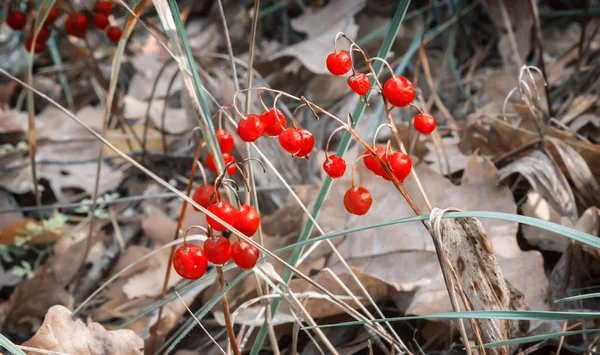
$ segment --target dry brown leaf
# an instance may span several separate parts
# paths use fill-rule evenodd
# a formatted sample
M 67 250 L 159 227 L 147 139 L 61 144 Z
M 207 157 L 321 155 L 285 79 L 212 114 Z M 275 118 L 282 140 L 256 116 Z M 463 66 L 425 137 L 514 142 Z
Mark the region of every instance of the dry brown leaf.
M 164 131 L 173 134 L 180 134 L 189 131 L 192 127 L 187 117 L 184 109 L 169 107 L 166 113 L 164 125 Z M 127 119 L 140 119 L 144 122 L 148 104 L 149 103 L 140 101 L 135 98 L 129 96 L 125 96 L 124 101 L 125 106 L 124 113 L 124 117 Z M 163 124 L 161 118 L 164 106 L 166 104 L 164 99 L 156 99 L 152 101 L 152 105 L 149 113 L 152 125 L 156 127 L 160 132 Z
M 573 221 L 577 221 L 577 213 L 574 195 L 565 177 L 550 158 L 544 153 L 538 150 L 536 150 L 527 155 L 507 165 L 498 172 L 499 178 L 501 180 L 514 173 L 518 173 L 525 177 L 536 191 L 553 206 L 553 208 L 561 213 L 561 215 L 569 218 Z
M 560 118 L 560 122 L 564 124 L 568 125 L 575 119 L 592 107 L 598 103 L 599 95 L 579 95 L 573 99 L 566 113 Z
M 125 129 L 125 133 L 120 129 L 107 130 L 107 134 L 110 142 L 118 149 L 125 153 L 137 152 L 142 150 L 141 146 L 135 138 L 136 136 L 143 142 L 144 132 L 144 120 L 140 119 L 132 127 L 128 127 Z M 160 132 L 151 126 L 149 126 L 147 132 L 146 151 L 163 151 L 163 146 Z M 114 155 L 115 153 L 112 149 L 106 146 L 103 146 L 106 156 Z M 125 162 L 124 158 L 112 159 L 116 164 Z M 173 140 L 167 137 L 166 140 L 167 145 Z M 131 128 L 134 130 L 132 134 Z
M 471 153 L 478 149 L 481 154 L 493 156 L 498 156 L 512 151 L 538 138 L 538 133 L 521 131 L 513 128 L 511 124 L 495 118 L 495 115 L 478 113 L 468 117 L 465 127 L 462 131 L 460 149 L 465 153 Z M 600 164 L 595 163 L 600 161 L 600 145 L 587 143 L 579 140 L 569 133 L 564 132 L 552 127 L 548 127 L 546 137 L 552 138 L 556 138 L 562 142 L 568 144 L 580 154 L 586 162 L 597 181 L 600 181 Z M 547 145 L 547 147 L 564 173 L 567 173 L 567 169 L 555 149 L 553 145 Z M 526 154 L 526 151 L 520 155 Z
M 420 223 L 416 222 L 363 231 L 347 237 L 339 246 L 339 250 L 348 263 L 358 268 L 364 273 L 372 275 L 386 281 L 400 292 L 396 302 L 401 309 L 411 314 L 427 314 L 451 310 L 446 290 L 430 236 Z M 417 166 L 416 170 L 432 203 L 440 207 L 456 207 L 466 211 L 493 211 L 509 213 L 516 213 L 516 208 L 511 191 L 507 187 L 497 188 L 497 171 L 491 162 L 484 158 L 472 156 L 464 171 L 461 185 L 457 186 L 425 166 Z M 505 277 L 515 288 L 525 294 L 525 302 L 533 309 L 548 309 L 545 300 L 547 282 L 544 272 L 542 255 L 536 251 L 522 252 L 515 239 L 518 228 L 516 223 L 492 219 L 482 219 L 481 223 L 488 234 Z M 382 222 L 413 215 L 412 211 L 391 184 L 387 184 L 367 172 L 360 163 L 357 167 L 357 182 L 367 187 L 372 192 L 374 203 L 368 214 L 360 218 L 349 217 L 344 228 L 350 228 Z M 334 201 L 341 201 L 341 197 L 350 184 L 346 176 L 335 182 L 329 198 Z M 403 184 L 418 204 L 422 205 L 414 180 L 410 178 Z M 328 263 L 337 273 L 342 269 L 334 257 Z M 349 162 L 357 151 L 348 151 Z M 527 275 L 523 276 L 522 269 L 531 270 Z
M 310 71 L 317 74 L 328 74 L 324 59 L 331 52 L 332 44 L 332 40 L 338 32 L 345 32 L 349 37 L 354 38 L 359 31 L 353 16 L 365 6 L 366 0 L 353 0 L 353 1 L 341 0 L 331 1 L 326 7 L 324 7 L 304 14 L 292 20 L 291 25 L 297 31 L 306 33 L 308 37 L 306 40 L 285 48 L 268 57 L 268 60 L 273 60 L 285 56 L 292 56 L 296 58 Z M 308 57 L 306 53 L 312 53 Z
M 147 237 L 161 244 L 165 244 L 172 241 L 178 223 L 166 215 L 164 211 L 157 206 L 147 203 L 143 203 L 144 212 L 146 216 L 142 222 L 142 227 L 144 232 Z M 187 204 L 186 215 L 181 227 L 181 234 L 177 237 L 183 237 L 183 233 L 189 228 L 194 225 L 198 225 L 206 227 L 206 219 L 203 213 L 194 210 L 190 204 Z M 189 231 L 192 234 L 199 233 L 198 229 Z M 181 208 L 179 204 L 177 211 Z
M 21 282 L 10 297 L 10 309 L 3 325 L 3 329 L 12 329 L 23 324 L 27 323 L 32 330 L 37 330 L 45 314 L 52 306 L 57 305 L 65 306 L 70 309 L 73 305 L 73 298 L 65 289 L 64 285 L 60 284 L 58 279 L 50 268 L 41 266 L 37 271 L 35 275 L 32 279 Z
M 137 261 L 151 252 L 149 248 L 139 245 L 131 245 L 120 255 L 118 260 L 112 269 L 111 275 L 113 275 L 124 269 L 124 268 Z M 149 268 L 158 266 L 156 262 L 151 258 L 137 264 L 131 268 L 120 275 L 119 278 L 125 278 L 143 271 Z
M 587 163 L 577 151 L 568 145 L 558 141 L 552 141 L 563 162 L 575 186 L 578 198 L 585 203 L 586 207 L 591 206 L 600 206 L 600 187 L 598 183 L 595 179 Z
M 547 250 L 561 253 L 565 251 L 570 243 L 569 239 L 565 238 L 559 234 L 544 230 L 525 224 L 521 226 L 522 233 L 528 243 L 542 250 Z M 536 192 L 531 191 L 527 195 L 527 199 L 522 206 L 522 214 L 526 216 L 532 217 L 561 224 L 561 216 L 543 197 Z
M 25 342 L 24 346 L 59 352 L 65 352 L 74 355 L 94 355 L 98 354 L 113 355 L 132 355 L 143 354 L 144 341 L 131 330 L 123 330 L 107 331 L 99 323 L 89 322 L 87 325 L 79 319 L 71 320 L 71 312 L 66 308 L 59 306 L 53 306 L 48 312 L 41 327 L 32 338 Z

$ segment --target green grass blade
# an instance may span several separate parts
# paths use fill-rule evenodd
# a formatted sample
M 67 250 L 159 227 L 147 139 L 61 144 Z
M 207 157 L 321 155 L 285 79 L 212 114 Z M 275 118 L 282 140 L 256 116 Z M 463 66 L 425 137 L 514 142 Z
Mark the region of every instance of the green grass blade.
M 377 54 L 378 57 L 383 58 L 387 57 L 410 3 L 410 0 L 401 0 L 392 19 L 386 36 Z M 324 182 L 318 195 L 313 208 L 312 215 L 316 221 L 320 213 L 324 202 L 330 190 L 333 179 L 327 177 Z M 257 355 L 261 348 L 267 334 L 267 324 L 264 322 L 260 329 L 251 351 L 251 355 Z M 354 121 L 353 128 L 358 124 L 366 107 L 370 92 L 365 99 L 359 103 L 353 113 L 353 117 Z M 343 137 L 336 153 L 338 156 L 342 156 L 347 150 L 350 144 L 351 138 L 351 134 L 346 132 Z M 308 219 L 298 239 L 299 243 L 308 239 L 314 227 L 314 223 Z M 294 249 L 289 261 L 292 266 L 296 266 L 303 249 L 301 246 Z M 381 73 L 383 65 L 382 61 L 377 61 L 373 66 L 374 71 L 377 75 Z M 272 315 L 275 315 L 281 300 L 276 298 L 272 303 L 271 308 Z M 290 270 L 286 270 L 283 275 L 283 279 L 287 285 L 291 281 L 292 273 Z M 372 85 L 375 79 L 371 79 Z
M 179 63 L 185 82 L 188 77 L 187 68 L 191 74 L 192 88 L 186 85 L 195 108 L 200 116 L 200 129 L 203 137 L 209 149 L 216 161 L 220 172 L 225 165 L 222 157 L 222 153 L 217 142 L 215 131 L 210 112 L 209 107 L 204 94 L 204 88 L 200 79 L 192 52 L 187 37 L 178 6 L 176 1 L 157 0 L 153 0 L 156 9 L 162 24 L 169 37 L 173 51 Z M 236 201 L 232 199 L 231 204 L 237 205 Z M 168 7 L 164 5 L 168 2 Z
M 446 312 L 429 315 L 419 316 L 393 317 L 373 320 L 372 322 L 392 322 L 414 320 L 437 319 L 494 319 L 517 320 L 540 320 L 544 321 L 555 320 L 574 320 L 600 318 L 600 312 L 564 312 L 542 311 L 465 311 L 461 312 Z M 304 327 L 304 329 L 341 327 L 346 326 L 361 325 L 365 323 L 364 321 L 352 321 L 346 322 Z
M 28 355 L 24 352 L 7 338 L 2 334 L 0 332 L 0 345 L 15 355 Z
M 582 330 L 561 332 L 530 336 L 523 337 L 500 341 L 488 343 L 484 344 L 484 348 L 491 348 L 495 347 L 516 345 L 526 343 L 537 342 L 561 337 L 566 336 L 582 334 L 593 333 L 600 332 L 600 329 L 585 329 L 587 330 Z M 472 349 L 477 349 L 477 346 L 473 346 Z
M 567 297 L 556 300 L 555 303 L 559 303 L 572 301 L 585 299 L 596 298 L 600 297 L 600 293 L 587 293 L 589 294 L 584 294 L 575 296 Z
M 64 94 L 67 102 L 70 108 L 73 109 L 74 107 L 74 101 L 70 87 L 65 72 L 61 69 L 58 74 L 59 80 L 63 89 Z M 57 47 L 55 38 L 52 36 L 48 42 L 48 46 L 51 57 L 55 65 L 62 68 L 62 60 L 59 52 Z
M 559 233 L 572 239 L 578 240 L 593 246 L 600 247 L 597 242 L 594 244 L 590 243 L 598 239 L 598 238 L 580 231 L 553 223 L 534 218 L 504 213 L 480 211 L 472 211 L 468 212 L 453 212 L 445 214 L 443 218 L 462 218 L 466 217 L 485 218 L 489 218 L 517 222 L 530 225 L 538 228 Z M 351 235 L 357 232 L 387 226 L 412 222 L 418 222 L 429 218 L 428 214 L 421 216 L 416 216 L 393 220 L 370 225 L 362 226 L 335 232 L 297 242 L 274 251 L 275 254 L 305 246 L 316 242 L 343 235 Z M 148 306 L 140 313 L 120 326 L 121 329 L 129 325 L 176 298 L 173 291 L 166 296 L 164 300 L 158 301 Z M 201 279 L 193 282 L 180 289 L 178 293 L 183 294 L 204 282 L 209 278 L 213 276 L 215 272 L 212 270 Z M 229 270 L 235 266 L 229 264 L 224 267 L 224 271 Z M 266 259 L 266 257 L 262 257 L 259 262 Z

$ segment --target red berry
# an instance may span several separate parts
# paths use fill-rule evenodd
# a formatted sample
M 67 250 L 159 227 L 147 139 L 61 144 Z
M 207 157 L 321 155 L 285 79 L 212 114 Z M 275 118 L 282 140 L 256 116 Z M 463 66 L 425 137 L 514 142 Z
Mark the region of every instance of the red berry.
M 112 5 L 110 1 L 104 0 L 100 0 L 95 2 L 94 12 L 103 14 L 107 16 L 112 13 Z
M 233 137 L 229 131 L 223 129 L 219 129 L 215 132 L 217 139 L 218 143 L 222 153 L 230 153 L 234 146 L 234 141 Z
M 114 43 L 118 43 L 119 42 L 121 38 L 122 32 L 120 28 L 115 26 L 110 26 L 106 31 L 107 38 L 112 42 Z
M 97 28 L 103 30 L 107 28 L 109 24 L 109 20 L 107 16 L 105 14 L 101 13 L 96 13 L 93 18 L 93 22 L 96 27 Z
M 409 105 L 414 99 L 416 95 L 415 89 L 412 83 L 406 78 L 402 76 L 397 76 L 387 80 L 385 84 L 383 89 L 384 95 L 391 105 L 398 107 L 404 107 Z
M 408 155 L 401 152 L 396 152 L 388 156 L 388 162 L 392 171 L 398 180 L 403 181 L 410 173 L 412 168 L 412 164 L 411 160 Z
M 285 117 L 281 111 L 273 108 L 268 111 L 261 114 L 261 119 L 263 120 L 265 128 L 265 134 L 268 136 L 279 136 L 283 131 L 287 125 Z
M 371 171 L 378 176 L 386 176 L 385 171 L 376 158 L 368 150 L 363 154 L 368 156 L 364 158 L 364 163 L 367 168 Z M 375 146 L 374 149 L 377 155 L 385 162 L 386 160 L 386 149 L 381 146 Z
M 228 239 L 222 236 L 217 236 L 213 238 L 208 238 L 204 243 L 204 251 L 207 259 L 212 263 L 218 265 L 222 265 L 228 262 L 231 257 L 231 245 Z
M 301 134 L 302 138 L 302 147 L 298 153 L 297 152 L 296 157 L 308 159 L 311 153 L 314 146 L 315 140 L 314 135 L 309 131 L 303 128 L 298 129 L 298 131 Z
M 428 114 L 424 114 L 418 113 L 415 117 L 413 124 L 416 131 L 422 134 L 430 134 L 435 130 L 436 126 L 436 122 L 433 116 Z
M 188 244 L 180 247 L 174 252 L 173 262 L 173 266 L 176 272 L 182 277 L 188 279 L 197 279 L 203 276 L 208 266 L 207 259 L 202 249 L 194 244 Z
M 298 129 L 294 128 L 288 128 L 282 132 L 279 136 L 278 140 L 283 149 L 287 151 L 290 155 L 294 156 L 300 152 L 303 147 L 303 138 L 301 134 Z
M 36 39 L 35 48 L 34 46 L 33 51 L 36 55 L 37 54 L 44 52 L 46 48 L 46 42 L 38 39 L 37 41 Z M 24 44 L 25 48 L 28 52 L 31 52 L 32 50 L 33 41 L 33 37 L 31 36 L 26 39 L 26 40 Z
M 365 188 L 361 186 L 349 188 L 344 196 L 344 205 L 347 211 L 352 214 L 358 215 L 362 215 L 366 214 L 369 210 L 372 204 L 372 197 L 369 191 Z
M 250 237 L 254 235 L 258 229 L 260 225 L 260 217 L 258 213 L 252 206 L 248 205 L 241 205 L 236 212 L 236 215 L 233 227 L 244 234 L 245 236 Z
M 44 26 L 49 26 L 53 24 L 57 20 L 58 16 L 58 8 L 54 6 L 52 6 L 49 10 L 48 14 L 44 23 Z
M 7 17 L 6 20 L 6 24 L 12 29 L 16 31 L 20 31 L 21 30 L 26 26 L 27 18 L 26 14 L 20 11 L 16 11 L 14 12 L 10 12 Z
M 357 73 L 349 78 L 347 82 L 351 89 L 359 95 L 362 96 L 366 94 L 370 91 L 371 85 L 370 81 L 367 75 L 362 73 Z
M 334 75 L 342 75 L 346 73 L 351 69 L 352 65 L 352 60 L 349 52 L 345 50 L 342 50 L 337 53 L 333 53 L 329 54 L 326 60 L 326 65 L 329 71 Z
M 232 258 L 235 264 L 239 267 L 244 270 L 249 270 L 253 268 L 256 264 L 259 256 L 259 250 L 247 242 L 242 240 L 238 240 L 237 242 L 232 245 Z
M 206 167 L 210 170 L 218 174 L 217 169 L 214 160 L 213 160 L 211 155 L 207 155 L 206 162 Z M 229 153 L 223 153 L 223 160 L 225 164 L 226 165 L 231 162 L 235 162 L 235 158 Z M 227 168 L 227 172 L 231 177 L 235 172 L 237 168 L 236 168 L 235 164 L 233 164 Z
M 211 203 L 211 197 L 212 195 L 212 202 L 216 202 L 220 199 L 220 195 L 218 190 L 215 191 L 214 187 L 212 185 L 204 184 L 198 187 L 195 191 L 192 198 L 194 201 L 206 209 Z M 195 211 L 200 211 L 194 207 L 193 207 Z M 213 192 L 215 193 L 213 197 Z
M 237 129 L 239 137 L 245 142 L 250 143 L 256 141 L 259 137 L 263 135 L 265 131 L 265 123 L 263 119 L 259 116 L 254 114 L 250 114 L 245 118 L 241 119 L 238 125 Z
M 344 159 L 336 155 L 330 155 L 323 164 L 323 169 L 331 178 L 335 179 L 343 176 L 346 170 L 346 163 Z
M 48 41 L 51 35 L 51 31 L 44 27 L 41 27 L 39 31 L 36 40 L 36 42 L 41 41 L 39 42 L 44 42 L 44 43 Z M 33 37 L 34 32 L 33 30 L 30 36 L 32 39 Z
M 64 24 L 65 26 L 66 32 L 70 35 L 81 38 L 84 38 L 89 26 L 87 17 L 82 13 L 76 12 L 67 17 Z
M 236 216 L 236 211 L 232 204 L 226 201 L 221 201 L 215 204 L 211 204 L 208 208 L 208 212 L 209 211 L 228 224 L 233 226 Z M 208 224 L 214 229 L 218 231 L 224 231 L 227 229 L 226 227 L 207 215 L 206 218 Z

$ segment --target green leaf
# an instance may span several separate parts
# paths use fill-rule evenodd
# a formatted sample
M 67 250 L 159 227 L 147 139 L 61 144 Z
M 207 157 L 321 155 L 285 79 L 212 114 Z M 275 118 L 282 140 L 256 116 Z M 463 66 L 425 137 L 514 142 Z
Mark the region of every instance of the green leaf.
M 28 355 L 18 347 L 2 334 L 0 332 L 0 345 L 9 351 L 13 354 L 18 355 Z
M 397 317 L 378 319 L 373 320 L 374 323 L 383 322 L 391 322 L 428 319 L 496 319 L 519 320 L 576 320 L 583 319 L 600 318 L 600 313 L 596 312 L 564 312 L 542 311 L 466 311 L 462 312 L 447 312 L 421 316 L 415 316 Z M 346 322 L 304 327 L 304 329 L 323 328 L 329 328 L 346 326 L 361 325 L 366 321 L 352 321 Z
M 596 298 L 600 297 L 600 293 L 587 293 L 589 294 L 584 294 L 575 296 L 567 297 L 560 299 L 556 300 L 555 303 L 567 302 L 572 301 L 585 299 Z
M 410 0 L 401 0 L 392 19 L 386 36 L 376 56 L 382 58 L 387 57 L 410 3 Z M 324 182 L 317 197 L 312 212 L 312 216 L 316 220 L 320 214 L 322 207 L 331 187 L 332 179 L 328 176 Z M 267 334 L 267 325 L 265 321 L 260 329 L 250 354 L 257 355 L 261 348 Z M 367 94 L 367 97 L 358 104 L 352 115 L 354 122 L 352 126 L 354 128 L 359 123 L 366 108 L 366 104 L 372 91 Z M 335 154 L 342 157 L 349 147 L 352 135 L 346 131 Z M 297 242 L 302 242 L 308 239 L 314 227 L 314 223 L 309 219 L 306 223 Z M 303 248 L 298 247 L 293 250 L 292 255 L 289 260 L 289 264 L 295 267 L 302 253 Z M 283 276 L 283 279 L 288 285 L 292 278 L 292 274 L 291 270 L 286 269 Z M 272 314 L 275 315 L 280 303 L 280 299 L 276 299 L 272 301 L 271 310 Z M 379 75 L 383 67 L 382 61 L 376 61 L 373 67 L 375 73 Z M 373 77 L 370 84 L 374 83 Z
M 559 338 L 560 337 L 574 335 L 591 333 L 600 332 L 600 329 L 588 329 L 586 330 L 582 330 L 561 332 L 530 336 L 523 337 L 500 341 L 489 343 L 484 344 L 484 348 L 490 348 L 503 346 L 516 345 L 526 343 L 543 341 L 549 339 Z M 479 346 L 473 346 L 472 349 L 477 349 Z

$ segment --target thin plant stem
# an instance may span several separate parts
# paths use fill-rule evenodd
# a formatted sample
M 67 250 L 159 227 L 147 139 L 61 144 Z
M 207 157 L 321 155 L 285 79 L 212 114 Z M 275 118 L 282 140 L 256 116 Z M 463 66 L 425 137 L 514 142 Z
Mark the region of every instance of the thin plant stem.
M 226 293 L 224 293 L 222 297 L 222 301 L 224 312 L 224 316 L 227 330 L 231 346 L 235 355 L 241 355 L 237 342 L 235 335 L 231 318 L 231 315 L 227 299 Z M 220 287 L 221 291 L 223 291 L 225 287 L 225 283 L 223 275 L 222 266 L 216 266 L 217 277 Z
M 193 161 L 190 175 L 186 189 L 186 196 L 190 195 L 192 189 L 197 166 L 196 162 L 200 155 L 203 145 L 202 139 L 197 146 Z M 170 252 L 169 261 L 167 264 L 161 294 L 161 300 L 165 298 L 168 290 L 168 281 L 170 277 L 172 263 L 175 250 L 175 245 L 172 245 Z M 162 315 L 163 307 L 159 307 L 158 316 L 156 324 L 152 327 L 148 343 L 148 347 L 152 350 L 152 354 L 156 346 L 156 342 L 158 334 L 158 330 Z M 188 201 L 183 200 L 176 228 L 174 232 L 173 240 L 177 239 L 186 215 Z
M 531 15 L 534 25 L 534 32 L 539 53 L 540 58 L 539 63 L 542 74 L 544 78 L 548 78 L 546 71 L 544 59 L 544 49 L 541 36 L 541 27 L 539 21 L 539 17 L 537 5 L 535 0 L 529 0 L 530 9 Z M 549 119 L 550 118 L 554 117 L 554 111 L 552 107 L 550 93 L 548 85 L 545 85 L 545 93 L 547 102 Z M 581 30 L 583 31 L 585 27 Z

